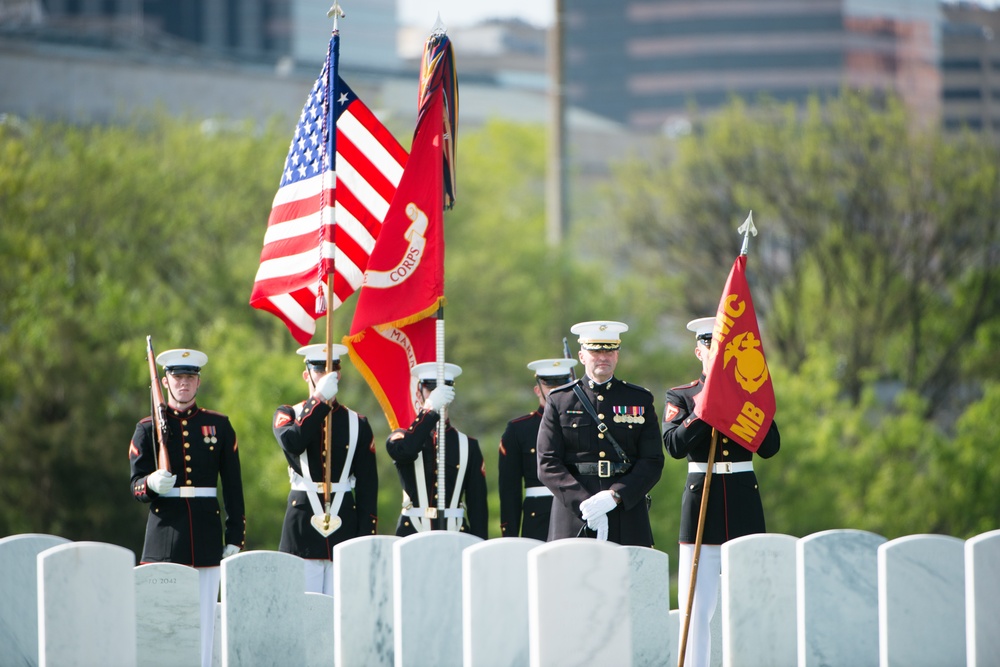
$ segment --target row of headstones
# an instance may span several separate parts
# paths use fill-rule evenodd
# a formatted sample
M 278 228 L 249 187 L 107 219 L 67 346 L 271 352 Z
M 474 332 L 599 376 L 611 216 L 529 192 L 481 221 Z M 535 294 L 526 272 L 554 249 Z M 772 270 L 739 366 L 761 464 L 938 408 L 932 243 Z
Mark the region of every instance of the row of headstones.
M 466 534 L 437 532 L 406 537 L 376 536 L 354 539 L 335 548 L 334 597 L 303 592 L 304 573 L 302 560 L 279 552 L 251 551 L 224 560 L 215 651 L 218 665 L 675 665 L 680 612 L 669 609 L 669 556 L 656 550 L 577 539 L 546 543 L 516 537 L 484 541 Z M 970 665 L 1000 665 L 1000 529 L 966 540 L 927 534 L 890 540 L 864 531 L 831 530 L 801 538 L 775 534 L 748 536 L 725 544 L 722 550 L 721 612 L 713 620 L 713 665 Z M 135 553 L 117 546 L 41 535 L 22 535 L 0 539 L 0 665 L 199 665 L 199 576 L 194 569 L 172 564 L 135 565 Z

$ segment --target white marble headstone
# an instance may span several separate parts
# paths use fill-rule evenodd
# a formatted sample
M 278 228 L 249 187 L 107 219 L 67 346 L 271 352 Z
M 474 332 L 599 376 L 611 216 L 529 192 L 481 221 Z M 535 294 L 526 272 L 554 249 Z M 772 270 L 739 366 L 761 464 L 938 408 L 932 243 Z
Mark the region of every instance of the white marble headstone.
M 481 538 L 465 533 L 449 531 L 431 531 L 411 535 L 398 540 L 393 545 L 394 655 L 394 664 L 398 667 L 430 665 L 437 667 L 458 667 L 463 663 L 462 630 L 462 550 L 482 542 Z
M 133 571 L 136 559 L 134 552 L 119 546 L 93 542 L 76 542 L 53 547 L 37 555 L 39 665 L 53 667 L 68 665 L 120 666 L 129 667 L 137 664 L 136 655 L 135 585 Z
M 581 538 L 560 539 L 533 549 L 528 555 L 530 662 L 532 667 L 551 667 L 585 665 L 612 665 L 626 667 L 632 664 L 632 636 L 629 601 L 630 580 L 628 552 L 611 543 Z
M 669 555 L 655 549 L 636 546 L 622 546 L 628 557 L 630 578 L 629 593 L 629 612 L 631 624 L 633 663 L 636 667 L 675 667 L 677 660 L 677 632 L 671 635 L 668 630 L 670 607 L 670 578 Z
M 849 665 L 853 667 L 876 667 L 879 662 L 878 617 L 877 549 L 887 539 L 871 532 L 846 529 L 836 529 L 815 533 L 799 539 L 796 544 L 797 640 L 798 667 L 818 667 L 830 665 Z
M 679 647 L 678 640 L 680 633 L 681 616 L 682 612 L 678 609 L 672 609 L 669 613 L 667 623 L 667 627 L 666 631 L 671 638 L 670 642 L 671 648 L 671 659 L 670 663 L 671 667 L 677 664 Z
M 530 550 L 545 543 L 531 538 L 509 537 L 486 541 L 467 548 L 463 552 L 462 582 L 463 604 L 463 639 L 465 667 L 490 666 L 522 667 L 528 663 L 528 608 L 527 555 Z
M 304 591 L 304 562 L 298 557 L 287 553 L 268 551 L 247 551 L 225 559 L 221 563 L 222 630 L 221 635 L 223 667 L 252 667 L 300 665 L 305 663 L 304 635 L 302 618 Z
M 200 599 L 199 576 L 197 569 L 173 563 L 152 563 L 133 568 L 136 591 L 136 626 L 137 650 L 143 665 L 169 667 L 191 666 L 196 667 L 200 666 Z
M 937 667 L 941 665 L 965 665 L 965 638 L 964 541 L 956 538 L 937 535 L 914 535 L 891 540 L 878 547 L 879 630 L 881 667 Z
M 368 667 L 388 667 L 394 664 L 393 653 L 393 576 L 392 544 L 401 538 L 394 536 L 372 535 L 352 539 L 334 546 L 333 555 L 334 623 L 335 664 L 339 667 L 352 667 L 359 664 Z
M 717 590 L 716 610 L 710 622 L 710 634 L 711 652 L 710 667 L 722 667 L 724 660 L 724 655 L 722 635 L 722 606 L 721 573 L 720 575 L 720 585 Z
M 1000 665 L 1000 633 L 997 628 L 1000 617 L 1000 530 L 994 530 L 974 537 L 966 541 L 964 551 L 965 566 L 966 628 L 967 667 L 986 667 L 992 665 Z
M 305 651 L 304 667 L 334 667 L 334 633 L 333 626 L 334 598 L 329 595 L 311 592 L 306 592 L 304 596 L 301 619 L 305 635 L 303 639 Z
M 50 548 L 69 543 L 65 538 L 42 534 L 22 534 L 0 538 L 0 665 L 22 665 L 26 667 L 35 667 L 38 663 L 38 636 L 37 555 Z
M 216 606 L 216 614 L 214 630 L 215 635 L 213 645 L 213 667 L 222 667 L 222 640 L 221 636 L 222 628 L 222 605 L 220 601 Z
M 757 667 L 761 665 L 794 665 L 797 659 L 796 636 L 796 537 L 779 534 L 754 534 L 735 539 L 722 544 L 721 614 L 723 664 L 727 667 Z

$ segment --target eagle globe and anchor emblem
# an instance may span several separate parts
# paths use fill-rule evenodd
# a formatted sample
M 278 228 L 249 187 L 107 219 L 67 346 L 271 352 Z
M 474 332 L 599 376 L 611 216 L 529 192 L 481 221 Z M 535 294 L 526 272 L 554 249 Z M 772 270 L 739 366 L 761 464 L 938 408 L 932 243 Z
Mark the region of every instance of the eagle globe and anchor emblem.
M 731 360 L 735 358 L 734 376 L 741 387 L 749 393 L 753 393 L 767 381 L 769 374 L 764 355 L 761 350 L 761 342 L 753 332 L 743 332 L 726 344 L 723 365 L 727 369 Z

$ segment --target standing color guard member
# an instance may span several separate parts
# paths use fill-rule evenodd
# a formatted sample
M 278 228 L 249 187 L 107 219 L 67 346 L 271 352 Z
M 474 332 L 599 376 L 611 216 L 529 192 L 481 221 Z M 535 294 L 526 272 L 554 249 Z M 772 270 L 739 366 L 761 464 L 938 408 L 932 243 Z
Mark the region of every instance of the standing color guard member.
M 621 322 L 598 321 L 575 324 L 570 330 L 579 336 L 580 348 L 579 357 L 585 368 L 585 377 L 552 391 L 549 395 L 537 440 L 539 478 L 554 494 L 548 540 L 580 536 L 589 528 L 597 537 L 626 545 L 651 546 L 653 542 L 647 506 L 647 494 L 660 478 L 664 461 L 659 430 L 652 394 L 648 390 L 613 377 L 621 347 L 620 334 L 629 328 Z
M 147 416 L 137 424 L 129 449 L 132 494 L 139 501 L 150 504 L 141 563 L 171 562 L 198 568 L 200 577 L 202 666 L 211 667 L 215 616 L 220 582 L 220 559 L 236 554 L 243 548 L 245 540 L 244 502 L 236 434 L 226 415 L 198 407 L 195 401 L 200 384 L 200 372 L 208 357 L 198 350 L 176 349 L 160 353 L 155 360 L 164 369 L 169 437 L 166 443 L 172 473 L 157 468 L 157 455 L 154 449 L 153 418 Z M 220 523 L 217 484 L 221 478 L 225 511 L 225 541 Z
M 752 461 L 753 453 L 719 433 L 703 533 L 694 599 L 689 624 L 689 634 L 685 657 L 685 667 L 709 666 L 711 657 L 710 624 L 716 606 L 721 568 L 721 544 L 740 536 L 765 532 L 764 514 Z M 683 614 L 687 607 L 692 562 L 711 438 L 712 428 L 695 414 L 695 396 L 701 392 L 710 366 L 710 355 L 715 317 L 692 320 L 686 327 L 696 335 L 695 356 L 702 362 L 703 370 L 700 380 L 667 391 L 663 422 L 663 444 L 674 459 L 688 458 L 688 475 L 682 495 L 678 573 L 679 607 Z M 779 451 L 780 437 L 774 421 L 757 452 L 762 458 L 769 458 Z
M 408 429 L 396 429 L 387 439 L 386 450 L 395 463 L 403 492 L 403 507 L 395 535 L 402 536 L 433 529 L 437 510 L 437 427 L 442 409 L 454 400 L 454 381 L 463 370 L 455 364 L 445 364 L 445 385 L 437 386 L 437 363 L 429 362 L 414 366 L 411 372 L 418 380 L 424 405 Z M 448 419 L 446 434 L 446 479 L 444 519 L 448 530 L 468 532 L 487 540 L 488 524 L 487 494 L 484 460 L 477 441 L 456 430 Z
M 297 352 L 304 357 L 306 368 L 301 375 L 309 390 L 309 398 L 295 405 L 281 405 L 274 414 L 273 432 L 287 460 L 291 487 L 288 497 L 279 550 L 305 559 L 305 591 L 333 595 L 333 546 L 352 538 L 376 533 L 377 519 L 378 478 L 372 430 L 366 418 L 342 405 L 336 398 L 340 380 L 341 356 L 347 353 L 346 346 L 335 344 L 330 345 L 332 372 L 326 373 L 327 349 L 323 343 L 301 347 Z M 329 507 L 330 525 L 324 525 L 327 463 L 325 428 L 328 414 L 331 431 Z
M 526 366 L 535 372 L 535 384 L 533 389 L 540 405 L 537 410 L 508 422 L 499 445 L 498 474 L 500 505 L 501 535 L 505 537 L 528 537 L 543 541 L 547 539 L 553 493 L 538 480 L 536 446 L 537 436 L 548 395 L 552 389 L 571 381 L 571 372 L 578 362 L 572 359 L 558 358 L 533 361 Z M 522 481 L 524 487 L 522 500 Z

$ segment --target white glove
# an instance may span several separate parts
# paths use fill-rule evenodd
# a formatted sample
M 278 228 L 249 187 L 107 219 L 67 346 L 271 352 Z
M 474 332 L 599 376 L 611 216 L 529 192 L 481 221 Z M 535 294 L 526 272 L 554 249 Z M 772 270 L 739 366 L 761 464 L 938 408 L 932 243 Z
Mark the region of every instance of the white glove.
M 224 559 L 237 554 L 241 551 L 240 547 L 232 544 L 227 544 L 224 548 L 222 554 L 222 558 Z
M 608 528 L 607 521 L 597 529 L 596 539 L 600 541 L 608 541 Z M 606 520 L 606 514 L 605 517 Z
M 176 480 L 176 476 L 162 469 L 157 469 L 147 477 L 146 484 L 147 488 L 160 495 L 164 494 L 174 487 Z
M 583 501 L 580 505 L 581 515 L 584 520 L 589 520 L 597 516 L 606 516 L 606 514 L 615 508 L 617 504 L 610 490 L 604 490 Z
M 339 382 L 336 372 L 332 372 L 325 375 L 316 382 L 316 393 L 320 395 L 325 402 L 331 400 L 338 394 Z
M 602 514 L 588 520 L 587 523 L 589 530 L 595 531 L 599 534 L 603 533 L 606 539 L 608 528 L 608 519 L 606 514 Z
M 442 408 L 450 404 L 454 400 L 455 394 L 454 386 L 444 385 L 440 385 L 431 391 L 424 405 L 425 410 L 440 412 Z

